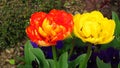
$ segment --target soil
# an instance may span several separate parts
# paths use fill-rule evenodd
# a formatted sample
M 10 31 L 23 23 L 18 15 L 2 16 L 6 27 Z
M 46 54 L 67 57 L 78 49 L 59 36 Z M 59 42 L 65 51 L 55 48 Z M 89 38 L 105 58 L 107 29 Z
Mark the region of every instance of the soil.
M 89 12 L 93 10 L 97 10 L 101 11 L 104 15 L 105 16 L 109 18 L 111 18 L 111 11 L 114 11 L 118 13 L 120 18 L 120 6 L 119 8 L 120 4 L 120 0 L 65 0 L 64 3 L 64 9 L 68 12 L 72 13 L 73 14 L 80 13 Z M 23 48 L 21 46 L 25 45 L 23 44 L 25 43 L 20 44 L 19 42 L 15 47 L 7 49 L 1 52 L 0 53 L 0 68 L 16 68 L 18 64 L 19 64 L 23 63 L 19 61 L 18 57 L 20 57 L 22 52 L 23 52 Z M 15 59 L 15 64 L 10 64 L 9 61 L 10 60 L 12 59 Z

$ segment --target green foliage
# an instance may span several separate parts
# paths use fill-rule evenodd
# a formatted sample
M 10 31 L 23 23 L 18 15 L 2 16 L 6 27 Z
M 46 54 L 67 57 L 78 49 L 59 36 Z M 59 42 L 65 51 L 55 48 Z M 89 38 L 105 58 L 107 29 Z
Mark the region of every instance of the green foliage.
M 118 65 L 118 68 L 120 68 L 120 62 Z
M 24 50 L 24 55 L 25 53 L 24 57 L 24 61 L 22 62 L 25 62 L 25 65 L 19 65 L 18 67 L 28 68 L 32 68 L 32 62 L 35 61 L 38 63 L 38 67 L 47 68 L 49 68 L 49 65 L 47 60 L 46 60 L 44 55 L 42 51 L 38 48 L 33 48 L 29 40 L 28 40 L 25 45 Z
M 31 41 L 27 41 L 25 45 L 24 52 L 25 56 L 24 57 L 26 66 L 27 65 L 31 65 L 31 63 L 35 58 L 34 54 L 30 51 L 33 49 L 33 48 L 30 42 Z
M 50 59 L 47 60 L 49 64 L 49 68 L 54 68 L 54 63 L 55 65 L 54 60 Z
M 86 55 L 82 63 L 81 61 L 80 64 L 79 68 L 87 68 L 87 64 L 92 52 L 91 47 L 92 49 L 92 45 L 90 45 L 92 44 L 88 45 L 88 47 Z
M 60 49 L 58 49 L 59 54 L 60 53 L 63 53 L 67 51 L 73 47 L 74 45 L 72 43 L 73 39 L 72 38 L 68 38 L 64 40 L 63 41 L 63 45 L 66 45 L 64 46 Z
M 109 63 L 105 63 L 97 57 L 97 60 L 96 58 L 98 68 L 111 68 L 111 64 Z
M 58 65 L 57 68 L 68 68 L 68 53 L 66 52 L 62 54 L 59 58 L 58 64 L 56 65 Z
M 119 28 L 120 24 L 120 21 L 118 15 L 114 12 L 112 12 L 112 19 L 115 21 L 116 25 L 115 34 L 117 37 L 120 36 L 120 26 Z
M 72 61 L 68 61 L 68 53 L 66 52 L 62 53 L 56 62 L 56 64 L 53 59 L 46 59 L 44 54 L 43 51 L 39 48 L 33 48 L 29 40 L 28 40 L 25 45 L 24 50 L 24 55 L 25 53 L 24 57 L 24 61 L 22 58 L 23 62 L 25 62 L 25 64 L 23 65 L 19 65 L 18 68 L 25 68 L 29 67 L 27 68 L 32 68 L 32 62 L 36 60 L 36 61 L 38 64 L 38 68 L 54 68 L 55 63 L 57 66 L 57 68 L 76 68 L 79 64 L 83 64 L 84 60 L 86 56 L 86 54 L 83 54 L 79 56 L 79 57 Z
M 82 64 L 86 56 L 86 54 L 83 54 L 79 56 L 74 60 L 69 62 L 69 68 L 76 68 L 76 66 L 79 66 L 77 65 Z
M 86 46 L 86 42 L 85 44 L 80 38 L 74 37 L 74 41 L 76 46 L 81 46 L 82 47 Z
M 22 40 L 26 39 L 26 35 L 25 30 L 26 26 L 28 25 L 29 19 L 32 13 L 39 11 L 43 11 L 47 12 L 54 8 L 59 9 L 63 8 L 62 7 L 62 0 L 56 0 L 58 1 L 54 0 L 0 0 L 0 50 L 3 49 L 7 48 L 8 47 L 13 47 L 19 42 L 24 41 Z
M 32 50 L 31 48 L 31 52 L 32 52 L 35 57 L 36 55 L 36 59 L 38 59 L 39 63 L 38 61 L 40 68 L 49 68 L 49 64 L 47 60 L 45 58 L 44 54 L 41 49 L 37 48 L 33 48 Z

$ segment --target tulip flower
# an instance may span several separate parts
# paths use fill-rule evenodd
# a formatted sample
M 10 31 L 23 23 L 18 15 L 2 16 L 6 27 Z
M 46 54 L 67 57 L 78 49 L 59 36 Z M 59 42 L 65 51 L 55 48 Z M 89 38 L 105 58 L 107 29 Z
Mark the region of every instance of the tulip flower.
M 49 46 L 56 45 L 56 42 L 60 40 L 62 40 L 69 36 L 72 31 L 73 27 L 73 18 L 71 14 L 66 12 L 62 10 L 58 10 L 55 9 L 51 10 L 48 14 L 44 12 L 36 12 L 31 15 L 30 21 L 30 25 L 26 28 L 26 32 L 31 41 L 36 43 L 40 46 Z
M 98 11 L 93 11 L 90 13 L 76 14 L 74 17 L 74 34 L 84 42 L 88 42 L 95 45 L 98 44 L 106 44 L 112 41 L 114 38 L 115 23 L 114 20 L 110 19 L 108 19 L 102 15 L 102 13 Z

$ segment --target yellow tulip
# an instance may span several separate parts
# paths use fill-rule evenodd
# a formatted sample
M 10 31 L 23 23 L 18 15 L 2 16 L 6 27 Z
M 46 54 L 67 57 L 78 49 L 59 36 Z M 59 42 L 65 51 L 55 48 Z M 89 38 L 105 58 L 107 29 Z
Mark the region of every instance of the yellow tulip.
M 114 38 L 115 23 L 114 20 L 110 19 L 108 19 L 102 15 L 102 13 L 98 11 L 93 11 L 90 13 L 77 14 L 73 17 L 74 19 L 74 34 L 84 42 L 88 42 L 94 44 L 94 45 L 99 44 L 105 44 L 111 42 Z

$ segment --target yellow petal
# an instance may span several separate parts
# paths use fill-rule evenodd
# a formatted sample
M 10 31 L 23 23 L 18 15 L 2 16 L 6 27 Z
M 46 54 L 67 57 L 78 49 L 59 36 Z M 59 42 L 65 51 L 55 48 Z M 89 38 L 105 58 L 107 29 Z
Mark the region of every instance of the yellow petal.
M 110 37 L 106 38 L 99 42 L 99 44 L 106 44 L 110 42 L 114 39 L 115 36 Z
M 49 46 L 51 44 L 49 44 L 44 41 L 41 40 L 37 42 L 40 47 L 41 45 L 44 46 Z
M 83 33 L 85 37 L 89 37 L 91 34 L 91 22 L 84 22 L 84 24 L 82 30 Z
M 91 14 L 91 16 L 96 18 L 96 20 L 98 20 L 102 18 L 104 18 L 101 12 L 97 11 L 92 11 L 94 12 L 91 12 L 90 16 Z
M 81 15 L 80 14 L 76 14 L 73 19 L 74 19 L 74 27 L 78 29 L 76 30 L 81 30 L 79 29 L 83 26 L 79 24 L 81 24 L 80 19 L 81 19 Z
M 38 31 L 41 36 L 46 37 L 47 37 L 47 34 L 43 31 L 41 27 L 39 27 Z
M 46 34 L 51 35 L 52 28 L 50 24 L 49 20 L 45 19 L 43 22 L 42 27 L 45 33 L 48 33 Z

